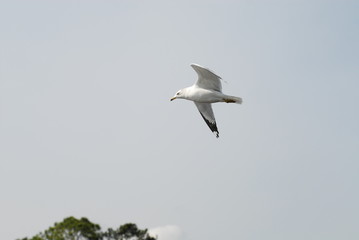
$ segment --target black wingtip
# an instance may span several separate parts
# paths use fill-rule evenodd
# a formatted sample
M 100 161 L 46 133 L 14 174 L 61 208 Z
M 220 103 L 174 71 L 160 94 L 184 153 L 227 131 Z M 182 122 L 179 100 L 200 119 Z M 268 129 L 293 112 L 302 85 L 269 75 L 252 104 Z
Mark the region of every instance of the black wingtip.
M 212 132 L 216 134 L 216 138 L 219 138 L 219 133 L 215 120 L 213 123 L 207 120 L 201 112 L 200 113 L 201 115 L 204 120 Z

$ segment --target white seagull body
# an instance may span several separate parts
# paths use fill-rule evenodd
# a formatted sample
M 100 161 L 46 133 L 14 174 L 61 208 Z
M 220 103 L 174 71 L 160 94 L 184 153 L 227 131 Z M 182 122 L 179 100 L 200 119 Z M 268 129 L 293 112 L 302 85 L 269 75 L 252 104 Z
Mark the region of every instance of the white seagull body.
M 179 90 L 173 98 L 171 98 L 171 101 L 178 98 L 193 101 L 198 109 L 201 115 L 213 133 L 215 133 L 217 138 L 219 137 L 219 133 L 212 108 L 211 103 L 221 102 L 242 104 L 242 99 L 238 97 L 226 95 L 222 93 L 221 77 L 220 77 L 210 70 L 199 65 L 195 64 L 191 64 L 192 68 L 196 71 L 198 75 L 198 79 L 195 84 L 189 87 Z

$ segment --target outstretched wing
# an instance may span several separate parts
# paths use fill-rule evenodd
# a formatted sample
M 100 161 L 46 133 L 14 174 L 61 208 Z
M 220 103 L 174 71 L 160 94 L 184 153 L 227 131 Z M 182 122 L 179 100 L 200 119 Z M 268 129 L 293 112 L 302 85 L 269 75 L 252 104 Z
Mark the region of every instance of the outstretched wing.
M 198 87 L 210 90 L 214 90 L 220 92 L 222 91 L 221 78 L 213 72 L 212 71 L 197 64 L 191 64 L 192 68 L 196 71 L 198 75 L 198 79 L 196 83 L 194 84 L 198 86 Z
M 204 120 L 213 133 L 215 133 L 217 138 L 219 137 L 219 134 L 215 119 L 213 111 L 210 103 L 202 103 L 194 102 Z

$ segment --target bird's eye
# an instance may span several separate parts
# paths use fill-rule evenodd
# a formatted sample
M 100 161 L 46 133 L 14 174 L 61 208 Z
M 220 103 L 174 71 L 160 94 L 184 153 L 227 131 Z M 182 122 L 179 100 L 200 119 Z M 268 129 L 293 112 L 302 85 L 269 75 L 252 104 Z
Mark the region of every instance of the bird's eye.
M 179 95 L 180 93 L 181 92 L 177 92 L 176 95 Z

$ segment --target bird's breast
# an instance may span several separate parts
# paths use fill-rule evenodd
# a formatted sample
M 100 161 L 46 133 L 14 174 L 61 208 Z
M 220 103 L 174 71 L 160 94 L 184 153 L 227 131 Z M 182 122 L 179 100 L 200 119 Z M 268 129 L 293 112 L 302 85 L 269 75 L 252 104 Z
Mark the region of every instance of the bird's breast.
M 222 97 L 220 96 L 222 95 L 221 93 L 216 91 L 199 88 L 194 88 L 190 93 L 188 99 L 197 102 L 208 103 L 212 103 L 221 101 Z

